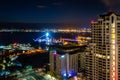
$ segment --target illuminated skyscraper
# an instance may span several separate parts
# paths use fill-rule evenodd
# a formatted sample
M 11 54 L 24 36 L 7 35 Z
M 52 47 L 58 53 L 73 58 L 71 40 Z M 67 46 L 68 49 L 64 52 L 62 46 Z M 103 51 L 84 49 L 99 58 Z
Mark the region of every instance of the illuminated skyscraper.
M 118 15 L 114 13 L 110 12 L 111 13 L 104 14 L 99 16 L 98 20 L 94 22 L 94 21 L 91 22 L 92 26 L 91 24 L 92 38 L 92 42 L 89 48 L 87 53 L 86 51 L 86 65 L 87 69 L 86 67 L 87 80 L 120 80 L 120 15 Z
M 50 71 L 54 71 L 56 74 L 60 75 L 64 78 L 68 78 L 76 76 L 77 74 L 78 73 L 84 70 L 85 68 L 85 50 L 86 46 L 84 46 L 76 47 L 77 46 L 73 47 L 75 46 L 71 47 L 72 46 L 68 47 L 63 46 L 61 47 L 58 49 L 58 48 L 54 50 L 55 49 L 51 49 L 50 53 L 49 57 L 50 55 Z

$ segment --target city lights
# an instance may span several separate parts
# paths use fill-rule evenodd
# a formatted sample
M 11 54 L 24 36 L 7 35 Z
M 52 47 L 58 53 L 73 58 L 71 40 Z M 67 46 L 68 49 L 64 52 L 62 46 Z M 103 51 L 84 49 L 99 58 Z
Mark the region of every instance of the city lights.
M 65 0 L 17 0 L 1 0 L 0 3 L 0 45 L 0 80 L 120 80 L 120 14 L 119 16 L 120 10 L 120 0 L 103 0 L 97 1 L 99 0 Z M 109 8 L 113 9 L 105 13 L 105 11 Z M 103 14 L 99 14 L 99 12 L 103 12 Z M 96 16 L 94 15 L 98 15 L 98 19 Z

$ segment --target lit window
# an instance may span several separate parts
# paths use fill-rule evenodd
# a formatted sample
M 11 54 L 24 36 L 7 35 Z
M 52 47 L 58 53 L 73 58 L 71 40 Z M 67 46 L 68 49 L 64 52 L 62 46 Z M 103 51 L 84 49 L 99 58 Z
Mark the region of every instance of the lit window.
M 113 33 L 115 33 L 115 29 L 114 28 L 110 31 Z
M 115 67 L 113 67 L 113 71 L 115 71 Z
M 107 56 L 107 59 L 111 58 L 109 57 L 111 56 Z
M 106 28 L 109 28 L 107 25 Z
M 111 34 L 111 38 L 115 38 L 115 34 Z
M 113 78 L 115 76 L 115 72 L 113 72 Z
M 113 49 L 112 53 L 115 54 L 115 51 Z
M 112 43 L 115 43 L 115 40 L 112 40 Z
M 115 60 L 115 56 L 113 56 L 113 60 Z
M 115 27 L 115 23 L 114 24 L 113 22 L 112 27 Z
M 115 46 L 113 44 L 112 49 L 115 49 Z
M 113 65 L 114 67 L 115 63 L 113 60 Z
M 112 54 L 115 55 L 115 50 L 114 51 L 113 49 Z M 114 57 L 114 56 L 113 55 L 113 57 Z

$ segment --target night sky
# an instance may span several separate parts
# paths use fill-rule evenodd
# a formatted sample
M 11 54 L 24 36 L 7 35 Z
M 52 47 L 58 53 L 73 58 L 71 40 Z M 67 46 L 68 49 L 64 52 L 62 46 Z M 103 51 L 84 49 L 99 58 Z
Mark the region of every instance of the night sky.
M 114 11 L 119 13 L 120 11 L 120 0 L 0 0 L 0 22 L 26 22 L 43 23 L 78 23 L 82 25 L 80 26 L 87 26 L 91 23 L 89 22 L 93 19 L 96 19 L 98 15 L 102 13 L 107 12 L 110 10 Z

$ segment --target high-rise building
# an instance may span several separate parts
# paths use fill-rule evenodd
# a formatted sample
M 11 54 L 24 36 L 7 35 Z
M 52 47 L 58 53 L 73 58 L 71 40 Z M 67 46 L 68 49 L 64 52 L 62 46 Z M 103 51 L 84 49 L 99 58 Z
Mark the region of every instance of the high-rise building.
M 71 47 L 72 46 L 68 47 L 63 46 L 61 47 L 60 47 L 56 49 L 51 49 L 50 52 L 50 71 L 54 71 L 56 74 L 60 75 L 65 78 L 73 77 L 77 75 L 77 73 L 84 71 L 85 67 L 85 50 L 86 46 L 82 46 L 78 47 L 75 46 Z
M 86 80 L 120 80 L 120 15 L 114 14 L 116 13 L 109 12 L 109 13 L 98 16 L 100 17 L 96 20 L 98 21 L 92 21 L 91 23 L 92 41 L 88 49 L 87 48 L 86 57 L 86 76 L 87 74 Z

